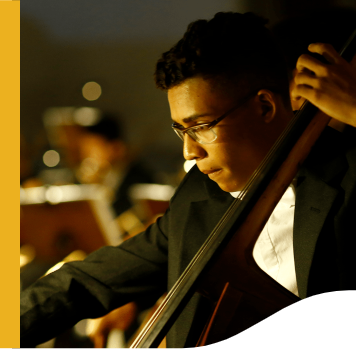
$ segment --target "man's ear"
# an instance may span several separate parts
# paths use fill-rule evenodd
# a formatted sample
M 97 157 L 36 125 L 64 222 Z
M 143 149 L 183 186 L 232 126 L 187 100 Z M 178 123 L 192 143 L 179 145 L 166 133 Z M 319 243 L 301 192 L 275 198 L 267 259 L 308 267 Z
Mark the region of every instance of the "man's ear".
M 277 102 L 276 98 L 277 98 L 276 94 L 275 94 L 269 90 L 265 89 L 261 89 L 257 94 L 258 102 L 260 106 L 261 114 L 265 123 L 270 123 L 275 117 L 277 110 Z

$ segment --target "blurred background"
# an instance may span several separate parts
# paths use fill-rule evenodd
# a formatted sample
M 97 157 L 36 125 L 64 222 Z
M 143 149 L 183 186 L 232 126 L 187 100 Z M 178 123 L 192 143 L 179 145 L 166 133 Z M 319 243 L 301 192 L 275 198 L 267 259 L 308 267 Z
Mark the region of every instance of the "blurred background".
M 38 0 L 24 1 L 21 6 L 21 131 L 34 157 L 46 140 L 42 118 L 47 108 L 65 106 L 88 106 L 115 112 L 124 125 L 127 138 L 134 152 L 148 161 L 155 171 L 162 175 L 162 181 L 167 180 L 165 176 L 176 172 L 182 164 L 181 145 L 179 140 L 170 129 L 170 116 L 166 95 L 154 87 L 153 77 L 155 63 L 162 53 L 167 50 L 180 39 L 189 23 L 200 18 L 210 18 L 219 11 L 255 12 L 269 18 L 271 26 L 286 17 L 297 15 L 312 9 L 324 8 L 330 5 L 355 6 L 355 0 L 297 0 L 185 0 L 181 1 L 161 0 L 101 0 L 52 1 Z M 89 82 L 95 82 L 97 87 L 101 92 L 85 98 L 82 88 Z
M 181 142 L 171 129 L 171 120 L 166 94 L 154 88 L 153 73 L 157 59 L 182 37 L 189 23 L 198 19 L 210 19 L 218 11 L 254 12 L 269 19 L 269 26 L 280 41 L 287 58 L 291 76 L 297 57 L 306 50 L 309 43 L 317 41 L 334 42 L 328 38 L 337 37 L 334 46 L 345 40 L 355 26 L 356 0 L 74 0 L 22 0 L 21 5 L 21 269 L 21 286 L 23 290 L 58 263 L 84 258 L 87 254 L 100 247 L 109 244 L 115 245 L 141 231 L 165 211 L 177 185 L 192 165 L 184 163 Z M 87 335 L 99 327 L 85 323 L 45 346 L 74 347 L 111 346 L 108 338 L 102 343 Z M 125 314 L 130 313 L 122 335 L 118 334 L 112 345 L 124 347 L 141 322 L 145 309 L 138 309 L 134 304 Z

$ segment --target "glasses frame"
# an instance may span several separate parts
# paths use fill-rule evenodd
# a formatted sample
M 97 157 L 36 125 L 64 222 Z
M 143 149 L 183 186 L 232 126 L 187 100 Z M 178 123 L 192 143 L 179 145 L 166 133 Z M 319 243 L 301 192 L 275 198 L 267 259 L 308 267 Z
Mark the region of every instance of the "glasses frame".
M 239 101 L 239 103 L 230 109 L 222 115 L 216 119 L 209 123 L 205 123 L 184 128 L 183 126 L 178 124 L 174 122 L 171 126 L 180 139 L 184 142 L 184 138 L 185 132 L 195 141 L 201 144 L 210 144 L 217 139 L 217 135 L 213 129 L 217 124 L 229 115 L 234 111 L 240 107 L 256 94 L 260 90 L 254 91 Z M 212 131 L 215 137 L 212 141 L 208 142 L 204 142 L 198 139 L 193 129 L 197 129 L 203 126 L 208 126 L 208 130 Z

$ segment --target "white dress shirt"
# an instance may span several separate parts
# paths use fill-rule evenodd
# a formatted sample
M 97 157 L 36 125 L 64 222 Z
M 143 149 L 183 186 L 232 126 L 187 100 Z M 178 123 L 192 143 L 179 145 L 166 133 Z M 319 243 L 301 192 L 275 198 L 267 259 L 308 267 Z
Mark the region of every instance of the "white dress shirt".
M 253 250 L 253 256 L 259 267 L 279 283 L 293 293 L 298 296 L 298 291 L 297 287 L 295 269 L 293 247 L 293 232 L 295 201 L 295 187 L 293 182 L 288 188 L 275 208 L 257 240 Z M 231 195 L 236 198 L 240 192 L 232 192 Z

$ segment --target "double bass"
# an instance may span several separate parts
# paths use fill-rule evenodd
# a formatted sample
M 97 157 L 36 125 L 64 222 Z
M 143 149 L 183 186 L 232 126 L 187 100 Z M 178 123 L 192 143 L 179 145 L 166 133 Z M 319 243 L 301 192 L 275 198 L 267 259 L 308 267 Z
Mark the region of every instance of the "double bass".
M 196 338 L 197 346 L 208 345 L 228 338 L 241 332 L 282 309 L 298 301 L 298 297 L 286 289 L 259 268 L 253 258 L 252 251 L 260 233 L 278 202 L 293 179 L 315 143 L 330 120 L 325 114 L 317 113 L 318 109 L 310 103 L 306 101 L 253 174 L 240 194 L 231 205 L 165 298 L 161 304 L 133 343 L 131 348 L 157 347 L 194 293 L 198 292 L 211 300 L 214 305 L 212 314 L 207 320 L 203 331 Z M 343 58 L 350 62 L 356 51 L 356 29 L 347 41 L 340 53 Z

